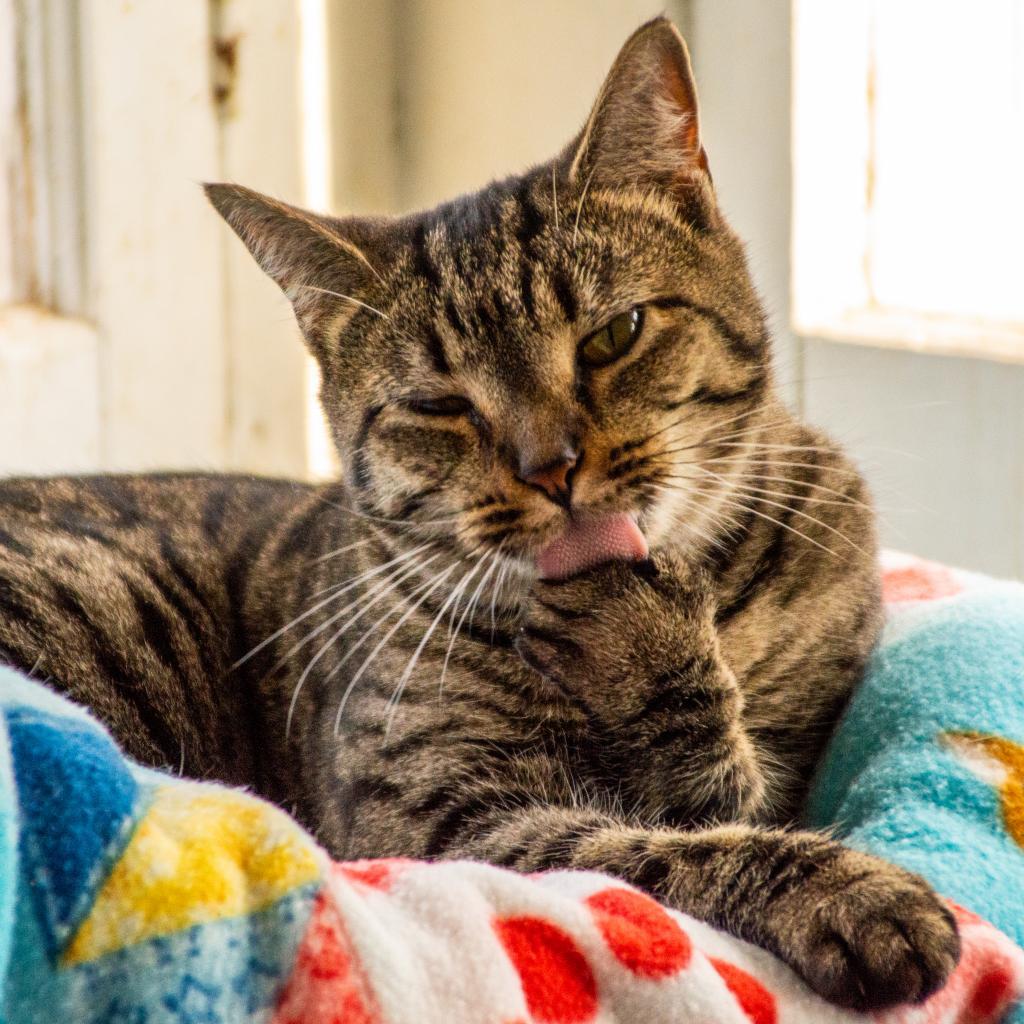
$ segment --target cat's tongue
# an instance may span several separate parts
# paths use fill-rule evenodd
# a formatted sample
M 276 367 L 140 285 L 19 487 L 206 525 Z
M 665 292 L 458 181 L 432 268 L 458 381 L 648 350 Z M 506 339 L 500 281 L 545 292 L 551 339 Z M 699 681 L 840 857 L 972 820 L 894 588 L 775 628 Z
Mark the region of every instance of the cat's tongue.
M 632 517 L 626 514 L 618 514 L 572 521 L 564 533 L 542 549 L 537 558 L 537 567 L 540 577 L 548 579 L 565 579 L 602 563 L 617 559 L 637 561 L 647 558 L 649 551 L 645 537 Z

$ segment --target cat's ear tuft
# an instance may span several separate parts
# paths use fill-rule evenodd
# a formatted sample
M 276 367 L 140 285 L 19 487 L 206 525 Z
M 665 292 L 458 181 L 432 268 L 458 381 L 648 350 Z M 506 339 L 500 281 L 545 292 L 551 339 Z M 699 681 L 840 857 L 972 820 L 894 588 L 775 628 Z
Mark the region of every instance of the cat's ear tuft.
M 345 298 L 365 291 L 377 273 L 359 246 L 346 234 L 346 221 L 317 214 L 295 207 L 239 185 L 226 183 L 204 183 L 205 195 L 246 246 L 261 267 L 282 289 L 300 314 L 306 306 L 315 305 L 315 296 L 335 293 Z
M 696 86 L 685 42 L 673 24 L 665 17 L 658 17 L 641 26 L 625 43 L 604 82 L 583 131 L 570 148 L 571 160 L 569 173 L 572 180 L 609 188 L 632 186 L 643 188 L 658 187 L 691 206 L 695 191 L 711 195 L 710 175 L 701 137 Z

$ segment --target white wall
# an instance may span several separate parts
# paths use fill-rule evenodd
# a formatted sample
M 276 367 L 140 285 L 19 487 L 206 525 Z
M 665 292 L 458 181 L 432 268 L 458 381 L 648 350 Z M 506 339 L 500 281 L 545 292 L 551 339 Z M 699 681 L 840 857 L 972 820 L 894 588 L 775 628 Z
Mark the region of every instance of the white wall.
M 300 89 L 297 6 L 275 0 L 141 0 L 135 3 L 0 0 L 0 162 L 9 170 L 0 180 L 0 473 L 178 468 L 244 469 L 300 475 L 306 471 L 306 363 L 286 299 L 259 272 L 202 196 L 200 181 L 233 178 L 302 201 Z
M 333 206 L 343 212 L 401 212 L 426 207 L 551 157 L 573 137 L 585 120 L 602 81 L 624 39 L 645 20 L 668 9 L 678 19 L 685 14 L 682 4 L 643 0 L 439 0 L 328 0 L 331 70 Z

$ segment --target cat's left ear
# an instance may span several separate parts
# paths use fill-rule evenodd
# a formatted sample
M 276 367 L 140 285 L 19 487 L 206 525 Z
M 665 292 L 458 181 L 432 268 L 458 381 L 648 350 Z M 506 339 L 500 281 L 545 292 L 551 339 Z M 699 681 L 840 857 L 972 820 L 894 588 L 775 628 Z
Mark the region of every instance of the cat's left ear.
M 264 271 L 276 282 L 292 303 L 301 324 L 323 306 L 327 297 L 362 301 L 379 281 L 379 275 L 366 251 L 366 243 L 374 234 L 371 222 L 356 218 L 334 218 L 298 208 L 236 184 L 208 183 L 203 186 L 207 197 L 243 242 Z
M 585 127 L 570 148 L 569 179 L 599 187 L 655 187 L 671 194 L 694 214 L 693 206 L 710 207 L 701 214 L 706 217 L 715 212 L 707 157 L 702 144 L 696 87 L 686 44 L 670 20 L 660 16 L 642 26 L 626 41 L 603 85 Z

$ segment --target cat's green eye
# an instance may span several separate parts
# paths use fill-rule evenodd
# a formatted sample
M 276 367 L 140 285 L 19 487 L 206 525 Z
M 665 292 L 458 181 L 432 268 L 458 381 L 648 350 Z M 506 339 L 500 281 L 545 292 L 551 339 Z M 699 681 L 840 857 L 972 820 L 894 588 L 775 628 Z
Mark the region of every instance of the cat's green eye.
M 641 307 L 636 307 L 631 310 L 615 317 L 600 329 L 585 338 L 579 345 L 578 352 L 580 360 L 588 366 L 597 367 L 606 365 L 621 357 L 630 349 L 642 330 L 643 322 L 643 311 Z

